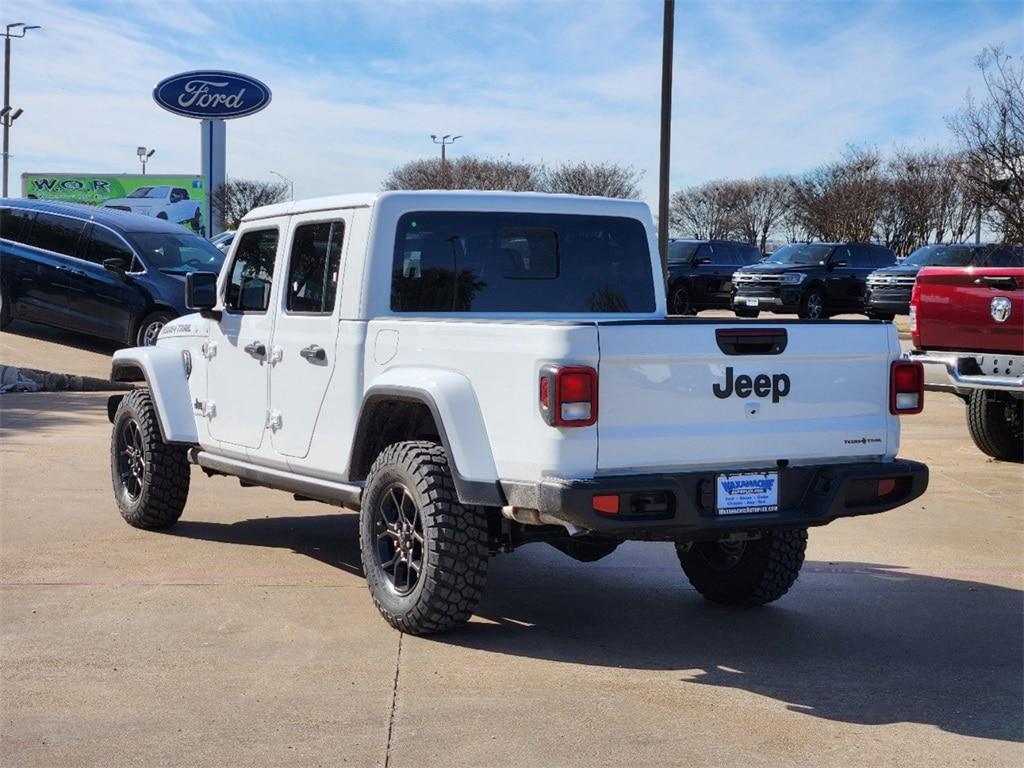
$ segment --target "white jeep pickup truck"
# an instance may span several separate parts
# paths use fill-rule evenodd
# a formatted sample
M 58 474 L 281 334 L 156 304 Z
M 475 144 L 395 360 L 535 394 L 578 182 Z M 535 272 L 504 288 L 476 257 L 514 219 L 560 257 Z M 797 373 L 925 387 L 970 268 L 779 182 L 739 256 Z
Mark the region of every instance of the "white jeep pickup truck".
M 113 356 L 112 380 L 145 382 L 141 387 L 110 399 L 112 482 L 124 520 L 143 529 L 174 525 L 186 504 L 192 462 L 205 471 L 359 511 L 362 561 L 370 593 L 382 616 L 401 632 L 444 631 L 468 620 L 482 594 L 489 556 L 541 540 L 584 562 L 604 557 L 625 539 L 671 541 L 690 582 L 710 601 L 756 606 L 782 597 L 799 575 L 809 527 L 899 507 L 925 492 L 927 467 L 898 457 L 901 413 L 918 413 L 924 402 L 921 364 L 902 361 L 895 326 L 877 321 L 805 321 L 669 318 L 651 214 L 642 202 L 509 193 L 409 192 L 320 198 L 258 208 L 245 217 L 221 272 L 188 274 L 188 304 L 197 312 L 166 324 L 155 346 L 120 350 Z

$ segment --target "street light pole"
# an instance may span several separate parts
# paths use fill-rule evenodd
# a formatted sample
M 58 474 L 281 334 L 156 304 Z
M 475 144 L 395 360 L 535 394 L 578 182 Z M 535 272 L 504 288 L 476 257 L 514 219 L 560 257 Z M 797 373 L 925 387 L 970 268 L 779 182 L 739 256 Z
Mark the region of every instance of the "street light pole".
M 146 163 L 155 153 L 155 148 L 147 151 L 147 147 L 142 146 L 137 147 L 137 155 L 142 167 L 142 175 L 146 175 Z
M 280 173 L 272 170 L 269 170 L 270 173 L 277 176 L 282 179 L 282 181 L 289 185 L 290 191 L 290 200 L 294 201 L 294 182 Z
M 27 25 L 23 23 L 6 24 L 6 30 L 2 33 L 5 38 L 4 45 L 4 86 L 2 112 L 2 125 L 3 129 L 2 144 L 2 197 L 8 197 L 9 188 L 8 184 L 9 166 L 9 131 L 15 120 L 22 114 L 23 110 L 19 109 L 12 112 L 10 100 L 11 62 L 11 39 L 25 37 L 28 30 L 42 28 L 38 25 Z
M 673 45 L 674 27 L 674 0 L 664 0 L 661 113 L 660 161 L 659 174 L 659 206 L 658 241 L 663 273 L 667 278 L 668 235 L 669 223 L 669 177 L 671 130 Z
M 460 135 L 453 136 L 449 135 L 443 135 L 440 139 L 435 135 L 431 135 L 432 142 L 441 146 L 441 156 L 442 166 L 444 166 L 446 162 L 446 146 L 454 143 L 458 139 L 463 137 Z

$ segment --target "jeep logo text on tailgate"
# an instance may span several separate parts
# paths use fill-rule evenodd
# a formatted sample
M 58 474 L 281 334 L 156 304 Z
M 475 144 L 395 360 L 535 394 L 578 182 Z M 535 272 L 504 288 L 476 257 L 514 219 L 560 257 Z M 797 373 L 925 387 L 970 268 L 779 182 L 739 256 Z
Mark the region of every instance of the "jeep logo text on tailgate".
M 713 394 L 718 398 L 726 399 L 735 393 L 737 397 L 746 398 L 752 394 L 760 398 L 766 398 L 770 393 L 773 403 L 777 403 L 790 392 L 790 378 L 785 374 L 759 374 L 753 377 L 744 374 L 734 378 L 734 368 L 730 365 L 726 370 L 726 376 L 724 386 L 717 383 L 712 385 Z

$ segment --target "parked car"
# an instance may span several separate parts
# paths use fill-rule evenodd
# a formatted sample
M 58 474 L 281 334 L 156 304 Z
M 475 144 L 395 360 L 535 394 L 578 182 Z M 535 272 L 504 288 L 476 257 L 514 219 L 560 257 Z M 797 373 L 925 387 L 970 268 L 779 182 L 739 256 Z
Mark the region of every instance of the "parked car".
M 914 348 L 905 356 L 943 374 L 929 388 L 955 392 L 966 403 L 968 429 L 978 449 L 995 459 L 1021 462 L 1024 458 L 1024 268 L 991 267 L 963 268 L 925 267 L 917 276 L 910 311 L 911 335 Z
M 197 233 L 202 230 L 202 206 L 200 202 L 191 199 L 188 190 L 183 187 L 161 186 L 144 186 L 134 190 L 126 197 L 105 201 L 102 207 L 163 219 L 187 226 Z
M 210 242 L 221 251 L 226 254 L 229 250 L 234 238 L 235 232 L 234 230 L 227 230 L 210 238 Z
M 652 216 L 643 202 L 585 197 L 476 192 L 393 192 L 324 198 L 257 208 L 245 216 L 222 272 L 188 275 L 191 315 L 168 324 L 155 349 L 117 351 L 112 360 L 111 380 L 140 382 L 140 388 L 109 400 L 113 499 L 126 523 L 144 529 L 167 528 L 178 521 L 190 493 L 205 492 L 190 466 L 358 511 L 362 565 L 370 593 L 383 618 L 400 631 L 425 635 L 467 622 L 481 597 L 490 555 L 545 541 L 572 558 L 590 562 L 611 554 L 623 540 L 672 541 L 686 577 L 708 600 L 747 607 L 775 601 L 795 583 L 803 562 L 808 527 L 893 509 L 924 493 L 928 467 L 898 456 L 901 414 L 918 412 L 923 402 L 921 365 L 900 360 L 897 333 L 892 324 L 846 323 L 830 327 L 786 321 L 755 327 L 734 317 L 697 322 L 669 318 Z
M 755 263 L 761 259 L 761 253 L 757 248 L 746 243 L 720 240 L 694 240 L 674 239 L 670 241 L 668 260 L 668 311 L 672 314 L 682 315 L 695 314 L 704 309 L 727 309 L 731 307 L 733 273 L 740 267 Z
M 911 296 L 918 271 L 927 266 L 958 267 L 1024 267 L 1024 246 L 1010 246 L 986 244 L 934 244 L 919 248 L 896 265 L 877 270 L 868 275 L 865 300 L 867 315 L 872 318 L 891 320 L 897 314 L 908 314 Z
M 760 263 L 740 269 L 733 276 L 734 292 L 731 305 L 739 317 L 757 317 L 760 311 L 798 314 L 801 318 L 822 319 L 843 312 L 865 313 L 864 297 L 867 276 L 876 269 L 896 264 L 895 254 L 887 248 L 873 244 L 853 243 L 815 243 L 793 243 L 781 247 Z
M 3 198 L 0 205 L 0 325 L 5 326 L 14 317 L 142 346 L 152 345 L 166 322 L 186 312 L 183 277 L 191 271 L 219 269 L 225 256 L 203 238 L 176 225 L 151 217 L 104 210 L 98 207 Z

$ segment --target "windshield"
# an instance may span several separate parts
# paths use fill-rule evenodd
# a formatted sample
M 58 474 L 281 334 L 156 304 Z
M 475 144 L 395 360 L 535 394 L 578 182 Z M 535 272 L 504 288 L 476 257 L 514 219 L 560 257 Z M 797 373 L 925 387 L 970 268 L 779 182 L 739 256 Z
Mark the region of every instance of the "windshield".
M 158 186 L 156 187 L 141 187 L 135 190 L 128 195 L 128 198 L 159 198 L 166 197 L 169 187 L 163 186 Z
M 832 245 L 810 244 L 790 244 L 778 249 L 765 259 L 765 263 L 784 264 L 814 264 L 823 263 L 833 249 Z
M 916 266 L 970 266 L 976 249 L 969 246 L 961 245 L 931 245 L 919 248 L 903 261 L 901 265 Z
M 680 242 L 670 244 L 668 261 L 670 264 L 689 263 L 702 243 Z
M 180 234 L 144 232 L 129 233 L 128 237 L 134 242 L 147 265 L 170 274 L 184 274 L 197 271 L 218 272 L 226 256 L 208 241 L 196 235 L 184 231 Z

